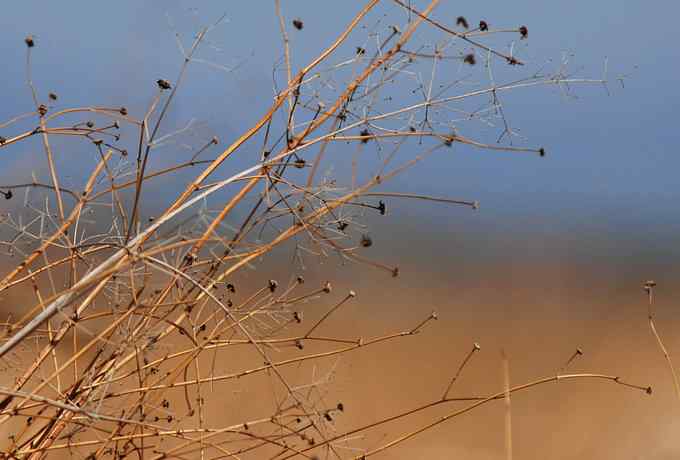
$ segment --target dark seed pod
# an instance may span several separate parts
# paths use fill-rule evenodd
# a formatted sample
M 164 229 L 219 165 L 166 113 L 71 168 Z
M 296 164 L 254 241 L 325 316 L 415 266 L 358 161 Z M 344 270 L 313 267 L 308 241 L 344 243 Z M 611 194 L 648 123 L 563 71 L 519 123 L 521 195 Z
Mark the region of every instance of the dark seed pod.
M 43 104 L 41 104 L 38 108 L 38 112 L 40 116 L 44 116 L 47 114 L 48 110 L 47 106 L 46 106 Z
M 362 247 L 371 247 L 373 244 L 373 242 L 370 236 L 366 234 L 365 234 L 363 235 L 362 236 L 361 241 L 360 243 Z
M 366 50 L 363 48 L 359 46 L 357 46 L 356 49 L 356 53 L 357 55 L 361 55 L 365 54 Z
M 458 26 L 462 26 L 463 28 L 468 29 L 469 27 L 469 25 L 465 17 L 461 16 L 459 16 L 456 21 L 456 23 Z
M 119 109 L 119 113 L 124 116 L 126 116 L 128 113 L 127 109 L 124 107 L 122 107 Z
M 363 138 L 362 137 L 361 142 L 365 144 L 368 143 L 369 139 L 369 137 L 367 137 L 372 135 L 368 129 L 365 129 L 361 131 L 360 134 Z
M 528 28 L 524 25 L 519 28 L 519 32 L 521 36 L 521 39 L 527 39 L 528 37 Z
M 55 101 L 59 98 L 58 97 L 55 93 L 51 92 L 48 94 L 48 98 L 53 101 Z
M 24 40 L 27 47 L 31 48 L 35 46 L 35 44 L 34 39 L 32 35 L 28 35 Z
M 479 27 L 480 31 L 488 31 L 488 25 L 486 21 L 482 20 L 479 23 Z
M 474 54 L 472 53 L 471 53 L 464 56 L 463 62 L 470 65 L 475 65 L 476 63 L 476 59 Z
M 297 18 L 292 21 L 293 26 L 298 30 L 302 30 L 304 26 L 304 24 L 302 20 L 298 18 Z
M 163 79 L 159 79 L 158 81 L 157 79 L 157 84 L 161 90 L 167 90 L 171 89 L 171 85 L 168 81 Z

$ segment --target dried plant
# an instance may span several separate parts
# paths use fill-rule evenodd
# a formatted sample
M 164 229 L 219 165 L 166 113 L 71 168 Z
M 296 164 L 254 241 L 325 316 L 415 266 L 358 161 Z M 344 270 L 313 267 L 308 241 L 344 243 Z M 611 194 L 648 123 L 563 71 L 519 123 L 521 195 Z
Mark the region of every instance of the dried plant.
M 505 401 L 509 411 L 511 394 L 546 383 L 579 379 L 598 379 L 646 390 L 605 374 L 559 374 L 511 387 L 506 363 L 504 388 L 494 395 L 452 397 L 454 383 L 479 347 L 476 343 L 442 393 L 428 403 L 343 432 L 332 430 L 335 418 L 349 407 L 318 396 L 330 381 L 328 376 L 301 383 L 293 380 L 289 369 L 381 343 L 413 337 L 438 317 L 434 313 L 407 330 L 370 338 L 324 336 L 323 327 L 337 310 L 355 299 L 355 292 L 341 293 L 324 315 L 314 312 L 322 297 L 335 298 L 329 282 L 310 287 L 301 275 L 303 261 L 332 256 L 398 275 L 398 269 L 361 254 L 375 239 L 361 222 L 368 211 L 385 216 L 389 200 L 406 199 L 428 200 L 477 208 L 477 202 L 387 191 L 381 186 L 437 151 L 463 147 L 545 156 L 543 147 L 519 147 L 501 102 L 506 92 L 544 85 L 556 86 L 565 91 L 577 83 L 605 84 L 605 79 L 575 78 L 562 68 L 497 83 L 498 73 L 522 71 L 523 58 L 494 45 L 494 37 L 512 35 L 513 41 L 528 38 L 528 28 L 494 29 L 484 20 L 473 30 L 462 16 L 448 25 L 433 18 L 436 0 L 421 8 L 396 0 L 391 3 L 398 26 L 374 18 L 379 1 L 369 0 L 337 38 L 302 69 L 293 69 L 287 27 L 304 34 L 303 19 L 285 19 L 278 0 L 274 1 L 284 48 L 285 83 L 264 115 L 228 147 L 211 155 L 220 141 L 209 135 L 177 164 L 154 169 L 154 153 L 191 129 L 191 125 L 163 135 L 167 113 L 190 65 L 200 62 L 197 51 L 220 21 L 200 31 L 189 48 L 178 41 L 184 63 L 176 79 L 158 78 L 155 96 L 145 113 L 134 115 L 124 107 L 78 107 L 55 109 L 57 93 L 43 101 L 31 78 L 31 57 L 40 50 L 40 40 L 27 36 L 27 73 L 35 110 L 1 124 L 0 150 L 36 138 L 42 142 L 48 179 L 34 178 L 0 186 L 8 204 L 24 201 L 2 216 L 4 255 L 23 260 L 1 278 L 0 294 L 21 300 L 4 323 L 0 355 L 6 372 L 16 377 L 12 385 L 0 387 L 0 421 L 11 438 L 2 448 L 10 458 L 36 458 L 61 453 L 87 458 L 290 458 L 365 458 L 392 448 L 424 431 L 492 401 Z M 215 426 L 205 415 L 211 398 L 221 398 L 217 387 L 227 381 L 261 376 L 275 388 L 271 412 L 264 416 L 246 410 L 235 424 Z M 445 415 L 368 449 L 356 436 L 408 415 L 458 403 Z M 67 137 L 88 148 L 96 164 L 83 181 L 66 187 L 54 140 Z M 148 217 L 143 209 L 148 183 L 159 177 L 171 177 L 184 170 L 197 171 L 157 216 Z M 247 284 L 240 274 L 280 248 L 295 254 L 282 280 L 249 278 Z M 350 178 L 334 177 L 323 170 L 335 144 L 347 145 L 352 155 Z M 227 173 L 226 160 L 238 154 L 251 158 L 259 152 L 249 168 Z M 482 141 L 479 126 L 501 127 L 498 142 Z M 250 366 L 220 370 L 236 356 L 247 356 Z M 37 126 L 21 132 L 19 125 L 37 121 Z M 439 75 L 460 75 L 451 81 Z

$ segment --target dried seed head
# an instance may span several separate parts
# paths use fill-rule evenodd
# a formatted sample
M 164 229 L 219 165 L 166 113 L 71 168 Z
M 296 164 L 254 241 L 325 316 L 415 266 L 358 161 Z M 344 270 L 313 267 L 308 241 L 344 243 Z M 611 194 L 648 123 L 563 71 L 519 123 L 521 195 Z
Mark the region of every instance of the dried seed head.
M 300 350 L 302 350 L 304 347 L 303 342 L 299 339 L 298 338 L 295 342 L 295 346 Z
M 7 192 L 0 192 L 3 193 L 6 200 L 8 200 L 12 199 L 13 195 L 13 194 L 12 190 L 8 190 Z
M 456 25 L 461 26 L 466 29 L 470 28 L 469 27 L 468 23 L 465 17 L 461 16 L 459 16 L 456 20 Z
M 31 48 L 35 46 L 34 38 L 32 35 L 28 35 L 25 39 L 24 41 L 28 48 Z
M 479 23 L 479 27 L 480 31 L 488 31 L 488 25 L 486 21 L 482 20 Z
M 300 284 L 304 284 L 305 281 L 303 277 L 302 276 L 298 276 L 296 279 L 297 283 Z
M 356 292 L 352 290 L 350 290 L 348 294 L 348 296 L 352 298 L 356 297 Z
M 92 121 L 88 121 L 87 120 L 86 125 L 89 128 L 93 128 L 94 126 L 94 122 Z
M 230 293 L 235 293 L 235 287 L 232 283 L 228 283 L 226 286 L 227 291 L 232 292 Z
M 377 208 L 382 216 L 386 214 L 386 207 L 385 203 L 381 200 L 380 200 Z
M 519 63 L 519 61 L 514 57 L 511 56 L 507 58 L 508 63 L 511 65 L 518 65 Z
M 127 109 L 124 107 L 122 107 L 119 109 L 119 113 L 124 116 L 126 116 L 128 113 Z
M 324 285 L 323 290 L 324 293 L 330 293 L 331 291 L 331 283 L 327 281 Z
M 296 168 L 301 169 L 305 167 L 306 163 L 305 159 L 299 158 L 295 160 L 294 165 Z
M 298 323 L 301 323 L 302 321 L 302 314 L 299 312 L 295 311 L 293 314 L 293 316 L 294 320 Z
M 362 137 L 361 142 L 365 144 L 369 141 L 371 134 L 369 130 L 367 129 L 363 129 L 360 133 L 360 134 Z
M 327 412 L 324 414 L 324 418 L 328 421 L 332 421 L 333 420 L 332 417 L 329 412 Z
M 219 140 L 217 136 L 214 136 L 212 139 L 212 143 L 216 145 L 219 143 Z
M 481 350 L 481 347 L 479 343 L 475 342 L 473 345 L 473 349 L 474 351 L 478 351 Z
M 651 395 L 652 393 L 652 387 L 650 386 L 648 386 L 645 390 L 648 395 Z
M 1 145 L 5 144 L 7 139 L 5 137 L 1 136 L 0 137 L 0 145 Z
M 43 104 L 41 104 L 38 108 L 38 112 L 40 116 L 44 116 L 47 114 L 48 110 L 47 106 L 46 106 Z
M 340 231 L 344 231 L 347 228 L 348 224 L 348 223 L 344 221 L 340 221 L 339 223 L 338 221 L 338 228 Z
M 372 238 L 369 235 L 365 234 L 363 235 L 362 236 L 361 241 L 360 243 L 362 247 L 371 247 L 373 244 Z
M 167 90 L 171 89 L 171 84 L 166 80 L 162 79 L 158 79 L 156 83 L 158 83 L 157 84 L 161 90 Z
M 278 282 L 275 280 L 269 280 L 268 285 L 270 292 L 275 292 L 278 286 Z
M 519 27 L 519 32 L 521 36 L 520 38 L 523 39 L 527 39 L 528 37 L 528 29 L 525 25 Z
M 342 412 L 344 412 L 344 404 L 341 402 L 340 401 L 337 405 L 337 409 Z
M 545 150 L 542 146 L 539 150 L 539 156 L 544 157 L 545 155 Z
M 298 30 L 302 30 L 304 26 L 304 25 L 303 21 L 299 18 L 297 18 L 292 21 L 293 26 Z
M 121 152 L 120 152 L 123 157 L 126 157 L 128 154 L 127 150 L 123 149 L 125 150 L 121 150 Z
M 366 51 L 363 47 L 357 46 L 356 49 L 356 54 L 359 55 L 364 55 Z
M 59 98 L 58 97 L 55 93 L 51 92 L 48 94 L 48 98 L 53 101 L 55 101 Z
M 120 129 L 120 125 L 118 121 L 117 120 L 115 121 L 114 122 L 112 126 L 116 129 Z M 118 140 L 117 138 L 116 140 Z
M 475 65 L 476 63 L 476 59 L 474 54 L 472 53 L 468 53 L 470 54 L 465 55 L 463 61 L 465 63 L 471 65 Z

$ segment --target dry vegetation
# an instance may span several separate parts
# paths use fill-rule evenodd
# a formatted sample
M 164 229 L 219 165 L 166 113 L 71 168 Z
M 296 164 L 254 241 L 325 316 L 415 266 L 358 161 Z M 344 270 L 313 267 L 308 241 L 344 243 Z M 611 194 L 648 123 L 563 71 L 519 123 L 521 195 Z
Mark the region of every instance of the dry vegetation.
M 337 430 L 334 421 L 345 411 L 358 410 L 327 398 L 325 377 L 300 382 L 291 369 L 388 341 L 405 340 L 426 330 L 435 313 L 406 330 L 369 338 L 357 338 L 350 329 L 335 337 L 323 333 L 336 311 L 356 299 L 354 291 L 336 293 L 329 282 L 313 286 L 302 277 L 320 259 L 333 257 L 378 268 L 377 276 L 398 276 L 398 269 L 362 254 L 374 239 L 361 220 L 369 213 L 385 216 L 389 200 L 430 200 L 476 208 L 477 202 L 393 192 L 383 186 L 435 152 L 464 148 L 543 156 L 543 147 L 517 147 L 517 135 L 504 115 L 503 98 L 506 92 L 551 84 L 567 92 L 572 84 L 605 84 L 605 80 L 576 78 L 562 64 L 557 71 L 528 74 L 519 50 L 530 34 L 525 25 L 497 28 L 490 18 L 474 24 L 463 17 L 447 21 L 434 20 L 436 0 L 423 5 L 395 0 L 385 5 L 373 0 L 361 8 L 343 32 L 302 69 L 292 68 L 289 33 L 304 33 L 304 18 L 286 18 L 277 0 L 274 12 L 280 21 L 284 59 L 274 73 L 281 84 L 268 111 L 234 142 L 218 152 L 219 139 L 210 137 L 176 164 L 156 168 L 154 159 L 167 140 L 184 133 L 165 130 L 164 121 L 189 66 L 199 65 L 198 51 L 218 22 L 200 31 L 188 47 L 177 37 L 184 64 L 176 79 L 158 79 L 155 97 L 145 113 L 132 114 L 124 107 L 59 107 L 58 95 L 33 87 L 30 60 L 39 57 L 40 41 L 26 37 L 28 83 L 35 110 L 0 124 L 0 151 L 24 142 L 41 142 L 47 175 L 0 186 L 13 210 L 2 214 L 3 252 L 12 265 L 0 282 L 6 318 L 0 350 L 5 376 L 0 387 L 0 423 L 3 427 L 2 449 L 8 458 L 36 458 L 60 454 L 83 458 L 366 458 L 390 449 L 428 429 L 488 403 L 505 400 L 508 457 L 512 455 L 510 406 L 511 394 L 557 380 L 597 379 L 650 392 L 648 387 L 629 384 L 613 375 L 566 373 L 569 360 L 560 373 L 511 388 L 505 363 L 505 387 L 490 395 L 455 395 L 455 382 L 480 347 L 476 343 L 429 402 L 354 428 Z M 76 188 L 64 186 L 55 137 L 88 146 L 94 167 Z M 221 398 L 226 384 L 251 378 L 261 400 L 245 402 L 231 424 L 210 416 L 210 402 Z M 362 443 L 362 434 L 437 406 L 450 408 L 448 414 L 369 446 Z M 192 170 L 192 178 L 164 204 L 164 211 L 152 218 L 143 211 L 149 182 Z M 293 258 L 279 280 L 257 278 L 259 272 L 247 271 L 280 249 Z M 332 144 L 343 144 L 352 157 L 346 178 L 326 173 Z M 257 159 L 247 169 L 232 172 L 226 161 L 237 154 Z M 484 140 L 479 126 L 495 127 L 497 138 Z M 331 299 L 325 313 L 318 309 Z

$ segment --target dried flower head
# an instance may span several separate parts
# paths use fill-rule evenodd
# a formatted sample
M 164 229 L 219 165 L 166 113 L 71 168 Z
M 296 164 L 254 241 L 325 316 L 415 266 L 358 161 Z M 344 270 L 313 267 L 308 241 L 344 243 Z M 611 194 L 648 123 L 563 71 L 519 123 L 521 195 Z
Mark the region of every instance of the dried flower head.
M 480 31 L 488 31 L 488 25 L 486 21 L 482 20 L 479 23 L 479 27 Z
M 456 21 L 456 25 L 461 26 L 466 29 L 470 28 L 469 27 L 469 25 L 465 17 L 459 15 Z
M 373 244 L 372 238 L 369 235 L 365 234 L 363 235 L 362 235 L 360 243 L 362 247 L 371 247 Z
M 356 54 L 359 55 L 364 55 L 366 51 L 363 47 L 357 46 L 356 49 Z
M 475 65 L 476 63 L 476 59 L 474 54 L 472 53 L 468 53 L 470 54 L 465 55 L 463 59 L 463 62 L 470 65 Z
M 122 107 L 119 109 L 119 113 L 124 116 L 126 116 L 128 113 L 127 109 L 124 107 Z
M 48 110 L 47 106 L 46 106 L 43 104 L 41 104 L 38 108 L 38 112 L 40 116 L 44 116 L 47 114 Z
M 59 98 L 58 97 L 54 92 L 50 92 L 48 95 L 48 98 L 53 101 L 55 101 Z
M 156 83 L 158 83 L 157 84 L 161 90 L 167 90 L 171 89 L 171 84 L 166 80 L 162 79 L 158 79 Z
M 360 134 L 362 137 L 361 142 L 365 144 L 366 143 L 369 141 L 371 134 L 369 130 L 367 129 L 363 129 L 360 133 Z
M 527 39 L 528 37 L 528 29 L 525 25 L 519 27 L 519 32 L 521 36 L 520 38 L 523 39 Z
M 303 21 L 299 18 L 297 18 L 292 21 L 293 26 L 298 30 L 302 30 L 304 26 L 304 25 Z
M 31 48 L 35 46 L 34 38 L 32 35 L 28 35 L 25 39 L 24 41 L 28 48 Z

